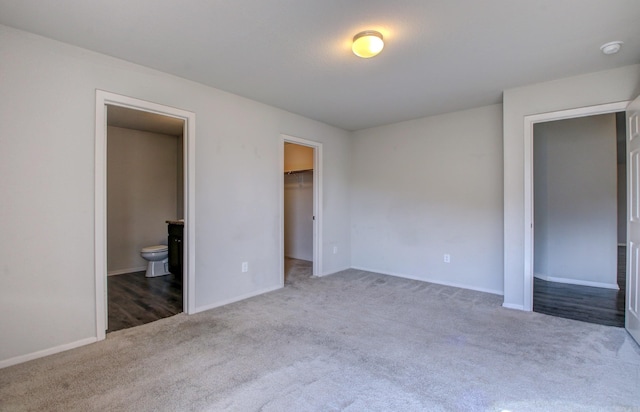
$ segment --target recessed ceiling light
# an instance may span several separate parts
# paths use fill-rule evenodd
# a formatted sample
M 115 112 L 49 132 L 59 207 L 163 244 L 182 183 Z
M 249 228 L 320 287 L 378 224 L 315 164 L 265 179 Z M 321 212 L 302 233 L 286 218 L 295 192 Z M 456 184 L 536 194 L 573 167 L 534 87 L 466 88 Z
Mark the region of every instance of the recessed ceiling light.
M 600 48 L 602 52 L 606 55 L 610 55 L 619 52 L 620 48 L 623 43 L 622 41 L 613 41 L 602 45 Z
M 376 31 L 369 30 L 358 33 L 354 36 L 353 41 L 352 50 L 354 54 L 362 58 L 368 58 L 373 57 L 380 53 L 384 46 L 383 38 L 382 34 Z

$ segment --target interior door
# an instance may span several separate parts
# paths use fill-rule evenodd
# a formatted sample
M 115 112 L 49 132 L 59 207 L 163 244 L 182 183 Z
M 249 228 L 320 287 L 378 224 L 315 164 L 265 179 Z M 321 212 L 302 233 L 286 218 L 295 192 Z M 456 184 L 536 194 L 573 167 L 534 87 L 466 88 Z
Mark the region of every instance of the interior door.
M 626 114 L 627 122 L 627 147 L 629 159 L 628 165 L 629 203 L 628 221 L 627 274 L 626 306 L 625 311 L 625 328 L 636 341 L 640 344 L 640 214 L 640 97 L 637 97 L 627 108 Z

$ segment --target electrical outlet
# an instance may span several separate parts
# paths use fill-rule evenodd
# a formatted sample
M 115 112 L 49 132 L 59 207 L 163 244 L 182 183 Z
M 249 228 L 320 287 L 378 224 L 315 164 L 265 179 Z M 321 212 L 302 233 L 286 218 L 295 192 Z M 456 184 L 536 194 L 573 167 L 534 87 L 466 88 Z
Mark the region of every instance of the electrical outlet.
M 337 254 L 338 252 L 338 248 L 337 246 L 333 246 L 333 254 Z
M 242 266 L 241 268 L 243 273 L 248 272 L 248 262 L 242 262 Z
M 443 259 L 445 263 L 449 263 L 451 262 L 451 258 L 450 254 L 444 254 L 444 255 Z

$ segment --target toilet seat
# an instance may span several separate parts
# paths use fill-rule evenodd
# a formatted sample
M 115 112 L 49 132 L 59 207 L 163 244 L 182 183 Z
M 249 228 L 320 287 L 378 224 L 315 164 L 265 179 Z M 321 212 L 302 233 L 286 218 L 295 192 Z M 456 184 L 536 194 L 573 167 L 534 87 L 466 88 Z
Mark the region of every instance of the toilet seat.
M 152 253 L 163 252 L 168 251 L 168 246 L 164 245 L 154 245 L 156 246 L 151 246 L 143 248 L 142 248 L 141 252 L 146 253 Z

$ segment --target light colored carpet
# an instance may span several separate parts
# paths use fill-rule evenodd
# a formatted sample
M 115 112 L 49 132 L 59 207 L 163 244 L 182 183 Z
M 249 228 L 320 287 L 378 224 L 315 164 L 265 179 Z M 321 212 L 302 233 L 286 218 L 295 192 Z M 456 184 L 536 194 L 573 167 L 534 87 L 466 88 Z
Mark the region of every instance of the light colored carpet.
M 109 334 L 106 341 L 0 370 L 0 410 L 119 411 L 456 411 L 611 411 L 640 410 L 640 349 L 622 329 L 588 324 L 535 313 L 525 313 L 502 308 L 499 296 L 353 270 L 322 278 L 312 278 L 304 274 L 305 264 L 293 270 L 284 289 L 195 315 L 180 315 L 138 327 Z

